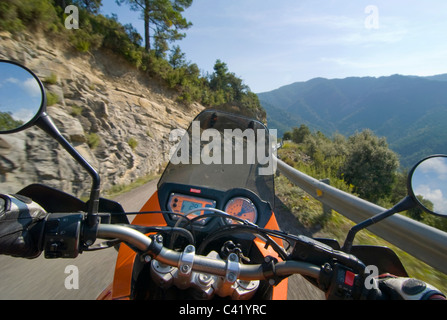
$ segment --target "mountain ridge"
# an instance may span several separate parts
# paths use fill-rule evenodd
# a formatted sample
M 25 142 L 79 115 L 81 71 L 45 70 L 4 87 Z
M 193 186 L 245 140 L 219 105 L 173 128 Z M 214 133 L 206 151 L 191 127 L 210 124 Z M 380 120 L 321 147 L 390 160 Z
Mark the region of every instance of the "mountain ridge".
M 447 118 L 447 75 L 443 74 L 426 77 L 396 75 L 377 77 L 351 77 L 340 79 L 315 78 L 305 82 L 295 82 L 272 91 L 258 94 L 262 106 L 267 111 L 269 127 L 277 127 L 280 135 L 294 127 L 305 124 L 314 130 L 318 130 L 327 135 L 331 135 L 337 132 L 346 135 L 351 135 L 358 131 L 370 128 L 376 134 L 387 138 L 391 148 L 400 155 L 402 166 L 407 167 L 421 158 L 434 153 L 447 153 L 447 134 L 442 125 Z

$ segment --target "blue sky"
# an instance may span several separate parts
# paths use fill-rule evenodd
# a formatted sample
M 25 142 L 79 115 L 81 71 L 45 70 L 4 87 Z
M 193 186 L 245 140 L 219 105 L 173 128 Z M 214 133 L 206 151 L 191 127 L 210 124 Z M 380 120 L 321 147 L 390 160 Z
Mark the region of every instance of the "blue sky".
M 21 120 L 26 123 L 34 117 L 41 106 L 42 102 L 42 96 L 41 89 L 35 78 L 30 75 L 27 71 L 12 64 L 2 64 L 0 67 L 0 97 L 2 97 L 0 104 L 0 112 L 11 113 L 15 120 Z
M 415 195 L 421 195 L 426 199 L 430 200 L 434 205 L 434 212 L 440 213 L 447 216 L 447 158 L 443 157 L 438 158 L 432 158 L 421 164 L 415 172 L 412 178 L 412 185 L 414 189 Z
M 194 0 L 192 6 L 183 13 L 187 19 L 193 23 L 193 27 L 186 31 L 187 37 L 178 43 L 189 61 L 197 64 L 202 71 L 212 72 L 215 61 L 219 58 L 256 93 L 269 91 L 297 81 L 306 81 L 316 77 L 341 78 L 352 76 L 384 76 L 397 74 L 422 76 L 447 73 L 447 1 L 440 0 L 279 0 Z M 138 13 L 132 12 L 126 6 L 118 7 L 113 0 L 103 0 L 103 14 L 117 13 L 120 23 L 131 23 L 143 34 L 143 24 Z

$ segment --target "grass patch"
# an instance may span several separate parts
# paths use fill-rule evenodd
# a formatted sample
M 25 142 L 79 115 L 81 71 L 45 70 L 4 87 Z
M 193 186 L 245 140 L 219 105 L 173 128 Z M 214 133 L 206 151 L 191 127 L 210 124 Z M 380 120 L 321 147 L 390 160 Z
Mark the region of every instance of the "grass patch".
M 128 142 L 129 146 L 133 149 L 131 150 L 135 150 L 138 145 L 138 141 L 134 138 L 133 137 L 129 139 Z
M 100 139 L 99 135 L 95 133 L 88 133 L 90 134 L 86 134 L 87 143 L 88 145 L 91 149 L 95 149 L 99 144 L 101 140 Z
M 293 184 L 285 177 L 281 175 L 275 179 L 275 190 L 276 194 L 302 225 L 308 229 L 314 229 L 323 226 L 327 217 L 323 214 L 321 203 L 315 200 L 301 189 Z
M 47 106 L 52 106 L 60 102 L 60 97 L 56 94 L 52 92 L 47 92 Z
M 51 74 L 51 75 L 47 77 L 42 81 L 47 84 L 53 85 L 57 84 L 58 80 L 58 78 L 56 74 L 52 73 Z
M 75 117 L 80 116 L 82 114 L 83 108 L 84 107 L 73 105 L 71 108 L 70 116 L 71 115 Z
M 160 177 L 159 175 L 150 174 L 139 178 L 133 182 L 129 184 L 118 184 L 113 186 L 109 189 L 105 191 L 105 193 L 109 198 L 113 198 L 131 191 L 132 190 L 136 188 L 146 184 Z

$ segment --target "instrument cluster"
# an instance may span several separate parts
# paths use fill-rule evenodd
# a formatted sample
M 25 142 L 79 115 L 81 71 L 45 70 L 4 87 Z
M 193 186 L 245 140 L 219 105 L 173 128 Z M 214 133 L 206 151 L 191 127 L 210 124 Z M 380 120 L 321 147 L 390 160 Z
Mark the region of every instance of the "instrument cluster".
M 172 193 L 169 198 L 168 204 L 167 206 L 168 210 L 183 215 L 188 215 L 189 219 L 192 215 L 197 216 L 212 213 L 212 210 L 205 210 L 209 208 L 217 209 L 217 201 L 197 196 L 186 195 L 179 193 Z M 247 197 L 240 196 L 236 196 L 226 201 L 223 207 L 223 211 L 230 215 L 250 222 L 256 224 L 258 220 L 258 209 L 252 200 Z M 199 220 L 200 223 L 204 225 L 208 222 L 209 218 L 206 218 Z M 226 219 L 228 223 L 236 223 L 236 221 L 232 219 Z M 175 221 L 179 219 L 178 215 L 175 219 Z M 197 210 L 201 208 L 204 210 Z

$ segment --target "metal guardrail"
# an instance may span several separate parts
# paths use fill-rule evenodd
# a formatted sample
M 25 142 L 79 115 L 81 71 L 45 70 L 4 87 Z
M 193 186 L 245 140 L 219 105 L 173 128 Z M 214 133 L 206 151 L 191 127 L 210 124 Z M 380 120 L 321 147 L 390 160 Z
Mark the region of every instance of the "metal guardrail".
M 380 237 L 438 270 L 447 274 L 447 233 L 421 223 L 398 214 L 396 214 L 366 229 Z M 292 182 L 316 199 L 356 223 L 361 222 L 377 214 L 382 212 L 386 209 L 342 191 L 309 176 L 291 167 L 277 158 L 277 167 L 280 172 Z

